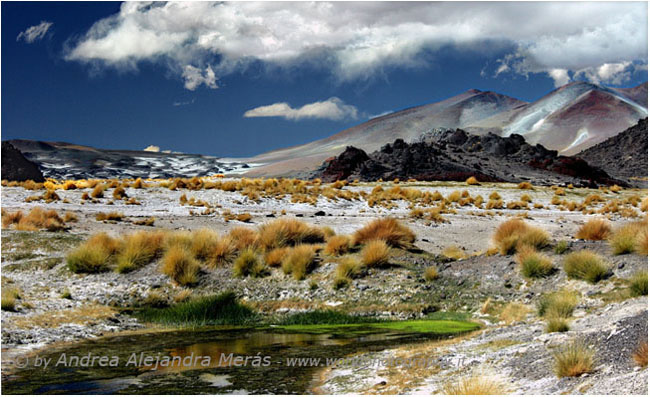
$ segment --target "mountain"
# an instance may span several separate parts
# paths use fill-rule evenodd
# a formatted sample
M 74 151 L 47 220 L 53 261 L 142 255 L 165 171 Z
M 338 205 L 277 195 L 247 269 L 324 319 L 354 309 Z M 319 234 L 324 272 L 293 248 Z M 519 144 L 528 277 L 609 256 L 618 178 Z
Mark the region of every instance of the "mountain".
M 648 165 L 648 119 L 645 118 L 635 125 L 620 133 L 610 138 L 575 155 L 577 157 L 585 160 L 590 164 L 597 166 L 616 178 L 627 180 L 631 185 L 641 187 L 647 187 Z
M 38 165 L 26 159 L 24 155 L 9 142 L 2 142 L 1 147 L 2 162 L 1 165 L 1 176 L 3 180 L 16 181 L 21 181 L 32 180 L 36 182 L 44 182 L 45 180 L 43 175 L 39 169 Z
M 385 144 L 399 138 L 412 143 L 423 134 L 433 130 L 460 129 L 480 136 L 491 132 L 500 136 L 521 135 L 531 144 L 541 144 L 564 155 L 571 155 L 596 144 L 637 123 L 639 119 L 647 117 L 647 83 L 632 88 L 614 89 L 583 82 L 576 82 L 562 86 L 534 102 L 527 103 L 505 95 L 473 89 L 443 101 L 407 109 L 375 118 L 326 138 L 306 144 L 270 152 L 245 160 L 258 166 L 246 173 L 251 176 L 262 176 L 305 175 L 317 167 L 326 159 L 340 154 L 348 146 L 353 146 L 368 152 L 375 151 Z
M 530 181 L 537 185 L 569 184 L 594 187 L 598 184 L 612 185 L 625 183 L 610 177 L 607 173 L 590 165 L 582 159 L 558 155 L 557 151 L 549 150 L 540 145 L 531 146 L 521 135 L 513 134 L 507 137 L 501 137 L 491 133 L 480 136 L 458 129 L 437 132 L 418 142 L 408 143 L 401 139 L 396 140 L 391 144 L 384 145 L 380 150 L 367 154 L 363 150 L 349 146 L 341 155 L 325 162 L 313 176 L 329 182 L 341 179 L 366 181 L 402 179 L 463 181 L 472 176 L 483 182 L 513 182 Z
M 62 142 L 47 142 L 27 140 L 2 141 L 3 154 L 2 159 L 2 172 L 5 179 L 5 168 L 13 165 L 13 158 L 5 157 L 5 145 L 17 148 L 29 160 L 38 165 L 44 176 L 59 179 L 116 178 L 160 178 L 206 176 L 215 174 L 240 173 L 249 166 L 238 162 L 224 162 L 214 157 L 193 154 L 165 153 L 146 151 L 114 150 L 97 149 L 91 147 Z

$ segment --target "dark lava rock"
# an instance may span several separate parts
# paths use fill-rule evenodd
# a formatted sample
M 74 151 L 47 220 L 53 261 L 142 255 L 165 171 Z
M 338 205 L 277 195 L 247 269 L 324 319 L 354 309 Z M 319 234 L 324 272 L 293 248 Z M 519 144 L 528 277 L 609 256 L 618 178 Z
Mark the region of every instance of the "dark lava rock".
M 606 140 L 575 155 L 574 157 L 582 159 L 592 165 L 600 168 L 614 177 L 627 180 L 631 185 L 639 187 L 647 187 L 647 181 L 639 181 L 637 178 L 647 177 L 648 157 L 648 119 L 646 118 L 626 130 Z
M 418 180 L 463 181 L 472 176 L 482 182 L 513 182 L 530 181 L 535 184 L 543 185 L 556 184 L 572 184 L 576 186 L 595 186 L 599 184 L 627 186 L 626 182 L 612 178 L 603 170 L 593 167 L 582 159 L 557 155 L 557 151 L 547 149 L 541 145 L 529 145 L 521 135 L 514 134 L 504 138 L 491 133 L 479 136 L 470 134 L 460 129 L 438 132 L 417 142 L 407 143 L 401 139 L 397 139 L 391 144 L 384 145 L 380 150 L 367 154 L 362 150 L 350 146 L 338 157 L 326 160 L 314 176 L 329 182 L 342 179 L 370 181 L 414 178 Z
M 44 177 L 37 164 L 27 159 L 21 152 L 8 142 L 2 142 L 1 153 L 2 157 L 1 168 L 2 179 L 13 181 L 21 181 L 32 180 L 36 182 L 44 182 Z
M 322 211 L 316 211 L 318 212 L 314 213 L 314 216 L 325 216 L 326 214 L 325 212 L 321 210 Z

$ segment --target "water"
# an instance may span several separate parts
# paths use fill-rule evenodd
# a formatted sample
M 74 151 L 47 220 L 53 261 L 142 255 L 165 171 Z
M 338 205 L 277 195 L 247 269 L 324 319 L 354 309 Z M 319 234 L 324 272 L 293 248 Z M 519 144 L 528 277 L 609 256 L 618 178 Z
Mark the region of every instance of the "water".
M 108 337 L 85 341 L 75 345 L 51 350 L 38 355 L 41 361 L 50 360 L 47 368 L 35 365 L 36 357 L 30 357 L 28 367 L 17 371 L 14 377 L 2 381 L 3 392 L 7 394 L 61 394 L 120 394 L 166 393 L 183 394 L 258 394 L 262 393 L 277 394 L 309 393 L 315 385 L 318 373 L 326 367 L 324 359 L 343 357 L 363 352 L 378 351 L 404 343 L 428 340 L 441 337 L 391 331 L 379 331 L 369 334 L 349 333 L 327 334 L 290 333 L 272 329 L 217 329 L 213 328 Z M 289 358 L 320 358 L 322 362 L 306 366 L 292 366 L 287 363 Z M 107 356 L 105 363 L 100 362 L 101 356 Z

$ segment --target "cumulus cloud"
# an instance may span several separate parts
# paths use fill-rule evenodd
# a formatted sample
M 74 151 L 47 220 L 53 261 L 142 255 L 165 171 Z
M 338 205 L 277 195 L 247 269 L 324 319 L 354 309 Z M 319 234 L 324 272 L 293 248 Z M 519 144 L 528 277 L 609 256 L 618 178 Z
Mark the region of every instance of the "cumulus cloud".
M 153 3 L 125 2 L 118 13 L 95 23 L 90 30 L 67 49 L 65 59 L 97 65 L 120 68 L 136 68 L 139 62 L 162 62 L 183 79 L 186 88 L 195 89 L 201 85 L 216 89 L 216 78 L 245 68 L 253 62 L 260 62 L 269 67 L 291 67 L 300 64 L 329 68 L 337 79 L 344 80 L 369 78 L 385 68 L 422 66 L 433 57 L 422 57 L 425 51 L 435 55 L 436 49 L 449 45 L 482 52 L 497 51 L 506 45 L 515 50 L 498 63 L 494 75 L 505 73 L 529 74 L 534 73 L 558 74 L 557 70 L 567 70 L 567 75 L 590 70 L 604 82 L 618 81 L 620 73 L 597 72 L 605 65 L 632 62 L 647 64 L 647 4 L 643 2 L 608 3 L 600 2 L 506 2 L 502 3 L 392 2 L 302 2 L 289 4 L 278 2 L 187 2 Z
M 289 120 L 314 119 L 327 119 L 332 120 L 355 119 L 358 117 L 356 107 L 346 104 L 337 97 L 332 97 L 325 101 L 316 102 L 305 105 L 299 108 L 293 108 L 287 103 L 277 103 L 259 107 L 249 110 L 244 113 L 244 117 L 248 118 L 261 117 L 282 117 Z
M 566 69 L 562 69 L 556 68 L 558 69 L 552 69 L 547 72 L 550 77 L 554 80 L 554 83 L 555 87 L 559 87 L 566 84 L 570 81 L 570 78 L 567 70 Z
M 37 25 L 29 27 L 26 30 L 19 33 L 16 39 L 16 41 L 24 40 L 27 43 L 32 43 L 36 41 L 41 40 L 46 34 L 53 24 L 52 22 L 45 21 L 41 21 L 41 23 Z

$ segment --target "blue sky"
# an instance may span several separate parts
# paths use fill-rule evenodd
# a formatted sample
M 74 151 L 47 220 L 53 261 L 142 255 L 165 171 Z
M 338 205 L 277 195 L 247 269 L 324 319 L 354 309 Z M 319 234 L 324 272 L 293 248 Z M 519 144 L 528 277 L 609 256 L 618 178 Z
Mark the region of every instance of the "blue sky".
M 647 5 L 643 3 L 478 3 L 311 3 L 289 4 L 280 3 L 174 4 L 47 2 L 30 3 L 2 2 L 2 139 L 29 139 L 71 142 L 105 148 L 142 149 L 150 144 L 177 151 L 235 157 L 246 156 L 326 137 L 378 114 L 445 99 L 472 88 L 500 92 L 529 102 L 570 81 L 581 80 L 612 86 L 633 86 L 647 81 Z

